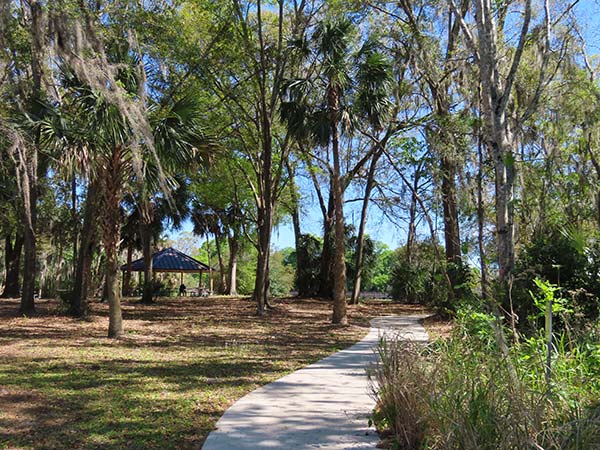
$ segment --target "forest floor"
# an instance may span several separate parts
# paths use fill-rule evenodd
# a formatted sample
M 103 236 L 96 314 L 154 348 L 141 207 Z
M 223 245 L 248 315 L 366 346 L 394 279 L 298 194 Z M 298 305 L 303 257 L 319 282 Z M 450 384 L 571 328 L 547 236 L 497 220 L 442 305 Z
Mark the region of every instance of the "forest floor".
M 59 314 L 59 304 L 53 300 L 37 301 L 38 313 L 33 317 L 17 316 L 18 300 L 0 300 L 0 449 L 198 449 L 219 418 L 228 407 L 245 394 L 284 375 L 346 347 L 361 339 L 369 331 L 369 319 L 378 315 L 424 313 L 423 307 L 375 301 L 349 307 L 350 326 L 341 328 L 330 325 L 331 303 L 319 300 L 280 299 L 274 301 L 275 309 L 264 317 L 256 317 L 254 303 L 244 298 L 161 298 L 154 306 L 123 301 L 125 337 L 115 341 L 105 338 L 108 322 L 106 305 L 94 302 L 90 321 L 75 320 Z

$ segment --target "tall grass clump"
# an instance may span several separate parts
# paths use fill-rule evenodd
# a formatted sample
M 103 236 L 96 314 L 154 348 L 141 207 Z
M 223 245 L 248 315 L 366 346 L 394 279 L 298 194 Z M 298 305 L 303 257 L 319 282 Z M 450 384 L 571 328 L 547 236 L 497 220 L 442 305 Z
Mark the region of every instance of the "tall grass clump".
M 370 371 L 371 384 L 377 403 L 372 419 L 391 449 L 408 449 L 521 450 L 525 449 L 564 450 L 600 450 L 600 341 L 596 325 L 577 336 L 564 332 L 557 336 L 552 351 L 552 367 L 550 381 L 546 378 L 545 367 L 546 344 L 543 332 L 507 347 L 497 336 L 507 330 L 499 329 L 495 317 L 467 306 L 458 310 L 455 330 L 451 338 L 437 341 L 423 347 L 408 343 L 392 335 L 381 340 L 379 347 L 380 362 Z

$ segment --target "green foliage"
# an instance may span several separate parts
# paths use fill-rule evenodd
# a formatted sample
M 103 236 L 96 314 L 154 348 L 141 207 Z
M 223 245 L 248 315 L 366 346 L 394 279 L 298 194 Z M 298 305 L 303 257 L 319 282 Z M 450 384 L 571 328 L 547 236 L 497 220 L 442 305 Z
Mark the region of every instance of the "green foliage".
M 374 241 L 374 259 L 367 277 L 364 281 L 364 290 L 385 293 L 389 291 L 392 278 L 392 272 L 395 259 L 395 252 L 387 247 L 388 246 L 378 241 Z
M 272 252 L 269 264 L 270 264 L 269 278 L 270 280 L 270 291 L 271 295 L 278 297 L 290 295 L 289 294 L 294 286 L 294 270 L 293 266 L 286 264 L 285 260 L 289 253 L 289 251 L 283 250 Z
M 322 241 L 313 235 L 309 234 L 302 234 L 300 238 L 299 254 L 297 256 L 297 270 L 296 285 L 300 297 L 310 297 L 317 293 L 319 286 L 319 276 L 321 259 L 322 245 Z
M 356 264 L 357 260 L 358 241 L 358 237 L 355 233 L 354 227 L 347 227 L 346 248 L 346 259 L 347 285 L 348 289 L 352 289 L 357 273 L 357 268 Z M 364 236 L 363 249 L 362 285 L 364 289 L 369 283 L 376 263 L 377 256 L 375 252 L 375 242 L 368 236 Z
M 241 295 L 249 295 L 253 293 L 256 275 L 256 265 L 257 251 L 255 247 L 249 245 L 242 251 L 238 259 L 237 282 L 238 293 Z
M 475 307 L 470 305 L 466 305 L 457 309 L 456 316 L 457 329 L 463 332 L 465 336 L 472 338 L 477 338 L 488 345 L 492 345 L 494 337 L 493 330 L 493 325 L 496 320 L 494 316 L 488 313 L 481 311 Z
M 534 304 L 537 308 L 539 310 L 537 316 L 539 317 L 544 316 L 548 303 L 551 303 L 552 307 L 552 313 L 559 314 L 572 313 L 573 311 L 568 304 L 568 300 L 557 296 L 557 291 L 558 293 L 562 290 L 557 286 L 535 277 L 534 282 L 540 293 L 537 295 L 530 291 L 529 292 Z
M 455 332 L 451 338 L 434 342 L 425 349 L 393 338 L 385 340 L 379 346 L 381 362 L 371 375 L 377 394 L 377 409 L 373 418 L 380 429 L 391 437 L 398 449 L 473 449 L 508 450 L 542 448 L 555 450 L 570 449 L 587 450 L 598 447 L 600 440 L 600 417 L 597 400 L 600 394 L 599 358 L 600 354 L 599 323 L 584 335 L 567 337 L 565 333 L 558 336 L 553 355 L 552 387 L 547 385 L 544 375 L 545 340 L 542 333 L 510 348 L 505 352 L 495 342 L 495 318 L 472 307 L 458 310 Z
M 521 253 L 517 262 L 513 290 L 513 309 L 520 318 L 530 318 L 529 322 L 521 321 L 520 325 L 522 329 L 527 325 L 531 327 L 538 316 L 540 302 L 552 296 L 558 301 L 557 306 L 566 307 L 568 301 L 570 309 L 588 319 L 593 319 L 598 316 L 600 285 L 598 281 L 599 269 L 597 258 L 600 247 L 596 236 L 563 227 L 554 227 L 545 232 L 537 234 Z M 530 289 L 535 284 L 541 292 L 541 296 L 531 294 Z M 505 307 L 510 308 L 508 302 Z
M 448 303 L 449 293 L 449 285 L 446 270 L 449 270 L 444 261 L 440 261 L 439 256 L 444 254 L 443 250 L 437 243 L 437 250 L 431 242 L 425 241 L 415 243 L 411 252 L 409 261 L 406 247 L 402 247 L 395 252 L 396 260 L 393 267 L 391 285 L 391 295 L 395 300 L 410 303 L 431 304 L 450 309 L 454 306 Z M 460 292 L 463 298 L 471 295 L 473 281 L 471 268 L 461 265 L 455 265 L 451 267 L 455 272 L 457 283 L 454 287 L 455 292 Z

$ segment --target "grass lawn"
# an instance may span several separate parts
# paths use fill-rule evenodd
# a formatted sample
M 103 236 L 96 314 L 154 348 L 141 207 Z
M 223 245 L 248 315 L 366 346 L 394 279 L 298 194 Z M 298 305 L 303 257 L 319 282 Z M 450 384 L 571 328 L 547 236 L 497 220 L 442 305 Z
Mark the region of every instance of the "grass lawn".
M 58 314 L 58 304 L 54 301 L 38 301 L 38 315 L 30 318 L 17 317 L 17 300 L 0 300 L 0 449 L 199 449 L 220 416 L 236 400 L 257 387 L 352 344 L 367 333 L 369 318 L 379 315 L 419 312 L 419 307 L 372 301 L 366 304 L 349 307 L 350 327 L 338 328 L 329 324 L 331 305 L 325 301 L 284 299 L 273 302 L 277 308 L 264 318 L 254 316 L 255 305 L 246 298 L 168 298 L 148 306 L 125 301 L 123 310 L 126 336 L 117 342 L 105 338 L 108 322 L 106 305 L 94 303 L 91 321 L 78 321 Z

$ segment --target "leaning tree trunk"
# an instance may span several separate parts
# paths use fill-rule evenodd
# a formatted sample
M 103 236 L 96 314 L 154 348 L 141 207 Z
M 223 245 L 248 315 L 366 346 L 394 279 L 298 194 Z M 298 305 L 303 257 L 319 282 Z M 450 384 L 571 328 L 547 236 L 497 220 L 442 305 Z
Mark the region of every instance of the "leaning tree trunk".
M 332 183 L 334 202 L 334 218 L 335 242 L 334 257 L 333 290 L 333 308 L 332 323 L 343 325 L 347 325 L 346 284 L 345 241 L 345 232 L 343 206 L 343 196 L 339 150 L 339 135 L 337 119 L 339 107 L 339 92 L 334 88 L 330 87 L 328 94 L 328 102 L 330 107 L 332 122 L 332 148 L 333 166 Z
M 334 247 L 334 204 L 333 181 L 330 188 L 330 192 L 327 210 L 323 219 L 324 234 L 323 239 L 323 247 L 321 255 L 321 260 L 319 276 L 319 283 L 318 296 L 324 298 L 333 298 L 333 269 Z
M 296 268 L 295 279 L 298 280 L 299 274 L 301 269 L 300 268 L 305 266 L 306 262 L 302 258 L 303 252 L 301 252 L 300 244 L 301 240 L 301 230 L 299 210 L 299 198 L 293 170 L 288 159 L 285 163 L 288 175 L 290 191 L 291 201 L 290 213 L 294 232 L 294 240 L 296 256 Z
M 6 274 L 2 298 L 18 298 L 20 289 L 19 281 L 21 257 L 23 244 L 23 236 L 17 231 L 13 245 L 11 234 L 7 234 L 5 238 L 5 266 Z
M 368 207 L 373 186 L 374 186 L 376 165 L 382 153 L 381 151 L 377 151 L 373 156 L 367 177 L 367 181 L 364 195 L 357 241 L 356 264 L 356 274 L 354 282 L 351 303 L 354 304 L 358 304 L 360 294 L 363 270 L 364 248 L 364 239 L 366 224 Z
M 75 277 L 75 281 L 70 308 L 70 314 L 75 317 L 85 317 L 88 312 L 88 298 L 91 279 L 91 272 L 94 249 L 97 243 L 97 229 L 96 222 L 98 207 L 98 182 L 92 179 L 89 184 L 84 209 L 84 214 L 80 240 Z
M 416 239 L 416 214 L 417 200 L 421 171 L 421 165 L 420 163 L 416 171 L 415 170 L 411 193 L 411 200 L 409 210 L 409 220 L 406 245 L 406 263 L 411 265 L 414 248 L 414 243 Z
M 121 216 L 120 205 L 122 193 L 121 179 L 122 175 L 122 150 L 121 146 L 116 146 L 100 177 L 102 192 L 103 213 L 101 218 L 102 224 L 102 236 L 106 257 L 106 278 L 107 296 L 109 307 L 109 319 L 108 338 L 119 338 L 123 332 L 122 316 L 118 278 L 118 243 L 120 236 Z

